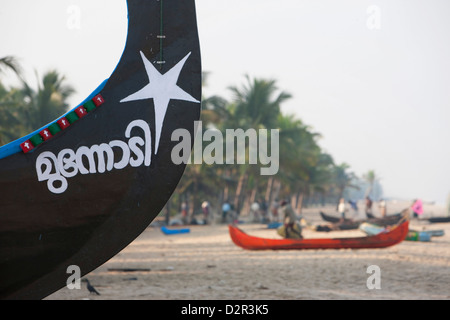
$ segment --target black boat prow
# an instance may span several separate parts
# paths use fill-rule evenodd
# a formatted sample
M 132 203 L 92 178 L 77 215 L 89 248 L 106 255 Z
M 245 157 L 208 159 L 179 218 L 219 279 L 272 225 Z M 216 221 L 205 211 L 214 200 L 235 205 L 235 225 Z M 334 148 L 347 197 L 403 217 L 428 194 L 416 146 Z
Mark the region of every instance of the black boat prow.
M 15 151 L 20 145 L 22 150 L 6 153 L 0 148 L 0 188 L 2 195 L 0 202 L 0 299 L 42 299 L 65 286 L 70 275 L 68 267 L 76 265 L 84 276 L 109 260 L 137 237 L 160 212 L 174 191 L 185 169 L 185 165 L 172 162 L 172 149 L 180 142 L 170 139 L 175 129 L 182 129 L 194 138 L 194 122 L 200 119 L 201 81 L 201 61 L 194 0 L 169 0 L 161 1 L 127 0 L 129 21 L 127 43 L 120 62 L 109 79 L 82 104 L 44 129 L 3 148 Z M 162 83 L 172 86 L 161 95 L 150 86 Z M 43 130 L 52 137 L 46 141 Z M 106 5 L 102 15 L 108 14 Z

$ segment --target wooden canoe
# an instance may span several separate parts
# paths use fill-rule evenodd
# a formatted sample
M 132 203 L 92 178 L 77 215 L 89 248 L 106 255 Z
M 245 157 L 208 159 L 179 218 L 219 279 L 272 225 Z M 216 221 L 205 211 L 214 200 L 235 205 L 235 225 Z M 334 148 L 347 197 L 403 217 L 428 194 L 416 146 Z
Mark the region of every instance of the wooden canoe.
M 450 222 L 450 217 L 433 217 L 428 219 L 428 221 L 431 223 L 446 223 Z
M 339 217 L 332 216 L 327 214 L 323 212 L 319 212 L 323 220 L 329 222 L 333 224 L 334 230 L 347 230 L 358 229 L 359 225 L 365 222 L 373 224 L 380 226 L 387 226 L 392 225 L 397 223 L 401 220 L 403 216 L 405 211 L 399 213 L 387 216 L 383 218 L 371 218 L 364 220 L 358 220 L 346 219 L 342 222 Z
M 249 235 L 234 225 L 229 225 L 229 232 L 232 240 L 236 245 L 248 250 L 295 250 L 318 249 L 357 249 L 384 248 L 392 246 L 397 244 L 404 240 L 408 233 L 409 227 L 409 219 L 388 231 L 373 236 L 361 237 L 335 238 L 307 239 L 297 240 L 299 239 L 270 239 L 257 237 Z

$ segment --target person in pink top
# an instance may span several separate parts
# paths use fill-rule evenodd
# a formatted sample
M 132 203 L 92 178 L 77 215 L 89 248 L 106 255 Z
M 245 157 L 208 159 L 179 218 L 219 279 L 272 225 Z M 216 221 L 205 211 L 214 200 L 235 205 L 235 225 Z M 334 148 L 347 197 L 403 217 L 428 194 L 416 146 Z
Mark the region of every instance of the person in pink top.
M 421 200 L 420 199 L 416 199 L 418 200 L 415 200 L 411 208 L 413 212 L 413 217 L 417 218 L 418 216 L 423 214 L 423 205 Z

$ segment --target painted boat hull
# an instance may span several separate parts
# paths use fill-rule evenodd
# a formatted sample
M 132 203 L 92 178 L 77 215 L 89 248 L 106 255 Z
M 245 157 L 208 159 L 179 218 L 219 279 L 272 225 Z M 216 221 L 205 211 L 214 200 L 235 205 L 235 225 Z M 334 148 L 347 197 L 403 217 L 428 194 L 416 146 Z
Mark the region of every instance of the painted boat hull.
M 162 129 L 158 152 L 155 147 L 155 105 L 153 99 L 148 99 L 123 103 L 124 99 L 149 83 L 149 78 L 144 65 L 143 55 L 164 75 L 190 52 L 176 84 L 197 99 L 201 100 L 201 61 L 194 0 L 164 0 L 164 64 L 158 65 L 161 56 L 160 21 L 160 1 L 127 0 L 129 18 L 127 43 L 120 62 L 111 76 L 96 94 L 100 93 L 105 103 L 29 153 L 15 153 L 0 160 L 0 188 L 2 195 L 0 206 L 0 299 L 41 299 L 64 287 L 69 277 L 68 266 L 78 266 L 82 276 L 94 270 L 114 256 L 140 235 L 160 212 L 172 194 L 184 172 L 185 164 L 176 165 L 171 158 L 171 151 L 177 143 L 171 140 L 172 131 L 181 128 L 194 135 L 194 122 L 200 119 L 200 104 L 181 100 L 170 100 Z M 100 173 L 100 159 L 96 158 L 94 165 L 81 161 L 87 167 L 97 167 L 97 173 L 79 174 L 67 179 L 67 190 L 58 195 L 50 191 L 49 181 L 38 181 L 37 161 L 45 152 L 60 155 L 63 150 L 79 151 L 83 147 L 112 143 L 126 143 L 136 151 L 129 156 L 127 165 Z M 126 159 L 126 147 L 121 151 L 117 146 L 114 150 L 115 166 L 119 166 L 118 160 Z M 147 141 L 146 133 L 137 126 L 130 126 L 136 122 L 148 124 L 152 142 Z M 147 166 L 147 153 L 151 144 L 151 164 Z M 145 154 L 145 164 L 137 166 L 136 162 Z M 100 16 L 104 16 L 107 12 L 106 5 Z M 56 181 L 53 188 L 62 188 Z M 39 169 L 45 171 L 45 163 Z
M 320 249 L 361 249 L 384 248 L 398 244 L 404 240 L 408 233 L 409 221 L 407 220 L 389 232 L 367 237 L 341 238 L 304 239 L 300 240 L 290 239 L 269 239 L 252 236 L 247 234 L 235 226 L 229 224 L 229 231 L 232 241 L 238 246 L 248 250 L 297 250 Z

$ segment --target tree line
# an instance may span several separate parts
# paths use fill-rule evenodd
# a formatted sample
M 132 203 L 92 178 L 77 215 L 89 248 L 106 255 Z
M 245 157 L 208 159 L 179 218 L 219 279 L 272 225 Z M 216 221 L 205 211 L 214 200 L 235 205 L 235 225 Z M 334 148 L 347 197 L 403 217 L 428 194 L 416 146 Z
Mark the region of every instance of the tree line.
M 295 114 L 284 114 L 281 105 L 293 97 L 289 93 L 279 89 L 275 80 L 254 78 L 246 75 L 243 85 L 227 87 L 232 97 L 228 100 L 218 95 L 202 98 L 202 130 L 216 129 L 225 136 L 226 129 L 279 129 L 279 172 L 272 176 L 264 176 L 260 174 L 261 164 L 188 164 L 184 174 L 174 193 L 162 213 L 169 217 L 179 213 L 183 204 L 188 207 L 188 215 L 193 216 L 201 211 L 201 204 L 207 200 L 214 212 L 220 212 L 223 201 L 228 201 L 237 213 L 244 214 L 249 212 L 251 204 L 255 202 L 270 204 L 276 200 L 288 199 L 299 215 L 303 207 L 316 204 L 336 204 L 341 197 L 356 197 L 360 198 L 373 192 L 374 188 L 381 192 L 376 174 L 372 169 L 362 177 L 357 177 L 347 163 L 336 163 L 332 155 L 324 151 L 319 144 L 321 135 L 306 124 Z M 0 59 L 0 146 L 13 141 L 35 130 L 59 117 L 68 110 L 69 106 L 67 101 L 75 91 L 58 71 L 54 70 L 44 73 L 41 79 L 37 76 L 35 87 L 31 86 L 24 78 L 22 70 L 14 57 L 5 57 Z M 19 81 L 19 87 L 7 87 L 2 83 L 1 78 L 9 74 L 13 72 Z M 203 86 L 207 84 L 207 73 L 203 73 Z M 354 193 L 365 188 L 364 194 Z
M 295 114 L 286 114 L 282 112 L 282 104 L 292 98 L 291 94 L 279 89 L 275 80 L 246 77 L 243 86 L 231 86 L 227 88 L 232 95 L 229 101 L 220 96 L 202 97 L 202 114 L 203 130 L 210 128 L 219 129 L 224 137 L 226 129 L 279 129 L 279 172 L 273 176 L 261 176 L 260 165 L 243 164 L 239 165 L 221 164 L 189 164 L 175 192 L 165 208 L 166 217 L 179 213 L 183 203 L 188 206 L 188 215 L 192 216 L 202 212 L 201 205 L 204 201 L 209 202 L 215 212 L 220 214 L 222 205 L 225 201 L 230 203 L 238 214 L 248 214 L 252 203 L 257 202 L 268 207 L 274 202 L 283 199 L 289 201 L 299 215 L 303 208 L 312 205 L 337 204 L 340 198 L 359 200 L 372 195 L 382 196 L 382 189 L 374 170 L 370 170 L 359 178 L 347 163 L 336 163 L 332 155 L 324 151 L 319 144 L 321 134 L 315 131 Z M 207 74 L 204 74 L 204 86 L 206 86 Z

